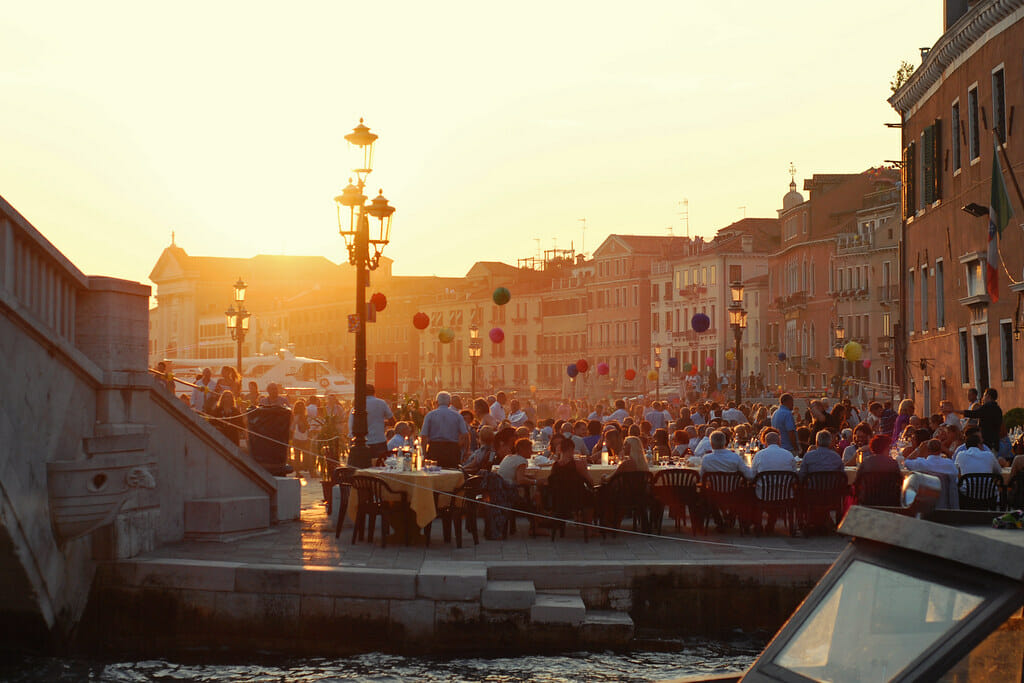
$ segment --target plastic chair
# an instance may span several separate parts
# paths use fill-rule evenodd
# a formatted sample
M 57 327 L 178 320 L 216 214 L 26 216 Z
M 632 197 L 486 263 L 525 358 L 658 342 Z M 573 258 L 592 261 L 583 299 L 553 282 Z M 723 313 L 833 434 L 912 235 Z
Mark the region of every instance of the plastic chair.
M 892 472 L 877 471 L 875 472 L 866 472 L 859 474 L 854 484 L 854 490 L 857 504 L 865 506 L 894 507 L 900 507 L 902 483 L 902 475 L 899 471 Z
M 554 471 L 549 478 L 545 490 L 547 501 L 545 512 L 558 519 L 579 521 L 589 523 L 592 519 L 592 514 L 595 507 L 595 491 L 585 480 L 570 476 L 563 476 Z M 551 538 L 553 542 L 559 532 L 565 537 L 566 522 L 553 522 L 551 526 Z M 589 524 L 584 524 L 583 529 L 584 541 L 589 542 Z
M 368 522 L 369 534 L 368 541 L 372 544 L 376 518 L 380 516 L 382 548 L 386 546 L 386 542 L 389 526 L 398 527 L 394 522 L 393 516 L 406 514 L 409 509 L 407 495 L 403 492 L 395 492 L 383 481 L 375 477 L 357 475 L 352 478 L 352 487 L 358 496 L 358 504 L 352 540 L 353 544 L 364 537 L 364 531 Z M 409 544 L 411 520 L 405 524 L 405 543 Z
M 1024 469 L 1017 472 L 1006 487 L 1007 495 L 1007 509 L 1020 509 L 1024 508 Z
M 801 528 L 806 532 L 815 528 L 829 527 L 833 529 L 837 527 L 843 513 L 844 499 L 850 490 L 845 471 L 827 471 L 810 473 L 798 488 L 798 505 Z
M 966 510 L 999 510 L 1000 488 L 1002 484 L 1001 478 L 989 473 L 974 473 L 962 475 L 959 480 L 960 495 L 959 493 L 960 508 Z
M 482 494 L 482 477 L 477 476 L 466 479 L 449 497 L 447 505 L 441 506 L 436 504 L 439 494 L 435 492 L 435 502 L 437 513 L 437 517 L 441 520 L 444 543 L 450 543 L 453 527 L 457 548 L 462 549 L 462 533 L 464 522 L 473 538 L 474 545 L 479 545 L 479 536 L 476 515 L 476 502 Z M 429 546 L 430 533 L 433 521 L 425 529 L 426 542 Z
M 613 475 L 607 482 L 596 489 L 601 521 L 603 527 L 618 528 L 624 516 L 628 514 L 632 519 L 634 532 L 638 527 L 645 533 L 649 533 L 651 526 L 650 513 L 653 501 L 651 490 L 652 477 L 650 472 L 636 471 L 634 472 L 620 472 Z M 602 534 L 607 533 L 602 529 Z
M 797 505 L 796 494 L 798 479 L 795 473 L 790 471 L 766 471 L 756 475 L 754 482 L 756 500 L 755 531 L 760 531 L 763 515 L 768 514 L 769 525 L 765 529 L 770 533 L 773 529 L 776 521 L 780 517 L 784 520 L 791 536 L 795 534 Z
M 332 474 L 331 485 L 332 491 L 334 485 L 340 485 L 340 491 L 338 517 L 335 534 L 336 538 L 340 537 L 340 533 L 342 528 L 350 497 L 352 478 L 357 470 L 353 467 L 342 467 L 335 468 Z M 332 505 L 330 494 L 328 497 L 328 506 Z M 333 510 L 329 508 L 327 513 L 331 514 Z
M 716 520 L 716 525 L 723 529 L 732 527 L 738 518 L 740 522 L 741 532 L 745 533 L 745 524 L 751 515 L 749 510 L 751 491 L 744 476 L 738 472 L 706 472 L 701 479 L 702 489 L 701 493 L 704 504 L 704 519 L 702 523 L 705 535 L 707 531 L 707 522 L 712 519 Z
M 661 533 L 664 508 L 668 507 L 669 515 L 674 519 L 676 531 L 681 531 L 681 524 L 685 524 L 688 512 L 692 532 L 696 534 L 703 521 L 699 492 L 699 474 L 695 469 L 664 469 L 653 476 L 652 492 L 656 505 L 652 516 L 656 533 Z

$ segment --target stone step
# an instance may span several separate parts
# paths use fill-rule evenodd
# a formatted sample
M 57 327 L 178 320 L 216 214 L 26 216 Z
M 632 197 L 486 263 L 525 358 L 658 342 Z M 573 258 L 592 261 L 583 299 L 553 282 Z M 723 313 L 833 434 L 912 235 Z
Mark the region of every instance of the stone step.
M 481 596 L 482 608 L 494 610 L 524 610 L 531 609 L 535 602 L 536 594 L 534 583 L 530 581 L 511 581 L 489 580 L 483 590 Z
M 185 535 L 187 539 L 204 540 L 223 540 L 227 537 L 242 533 L 268 529 L 270 522 L 270 506 L 268 498 L 264 496 L 252 496 L 248 497 L 226 497 L 191 500 L 184 503 L 184 515 Z
M 586 607 L 578 591 L 574 595 L 559 593 L 537 593 L 530 612 L 531 622 L 542 624 L 579 625 L 584 621 L 586 614 Z
M 515 581 L 532 580 L 537 590 L 546 592 L 559 589 L 570 589 L 591 588 L 627 585 L 627 576 L 622 562 L 609 561 L 605 562 L 593 561 L 586 562 L 576 561 L 559 562 L 543 561 L 524 561 L 520 562 L 506 562 L 488 567 L 488 580 Z
M 616 611 L 588 610 L 580 626 L 580 638 L 587 647 L 612 647 L 625 645 L 632 640 L 635 628 L 633 620 L 628 613 Z

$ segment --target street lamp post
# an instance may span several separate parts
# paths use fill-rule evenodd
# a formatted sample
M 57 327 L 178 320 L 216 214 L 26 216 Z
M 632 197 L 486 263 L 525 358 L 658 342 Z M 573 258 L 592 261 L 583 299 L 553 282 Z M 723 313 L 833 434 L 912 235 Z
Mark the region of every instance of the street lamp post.
M 660 402 L 660 369 L 662 365 L 661 354 L 662 349 L 660 345 L 655 345 L 654 350 L 655 357 L 654 360 L 654 367 L 658 376 L 656 380 L 656 401 Z
M 362 468 L 371 466 L 371 458 L 366 442 L 368 427 L 366 407 L 366 388 L 367 372 L 366 339 L 367 310 L 366 291 L 370 272 L 378 267 L 384 247 L 389 243 L 391 220 L 394 209 L 380 191 L 377 197 L 368 203 L 363 192 L 367 177 L 372 170 L 373 145 L 378 136 L 370 132 L 361 118 L 359 124 L 344 138 L 361 152 L 362 162 L 360 167 L 353 169 L 357 179 L 355 186 L 350 178 L 341 195 L 337 196 L 339 232 L 344 238 L 350 262 L 356 270 L 355 355 L 354 367 L 355 379 L 352 434 L 353 440 L 349 461 L 351 465 Z M 379 229 L 371 237 L 369 220 L 371 216 L 379 222 Z M 342 207 L 347 208 L 349 213 L 348 228 L 342 222 Z
M 735 382 L 735 399 L 737 406 L 741 404 L 742 394 L 742 382 L 741 378 L 742 368 L 742 350 L 741 343 L 744 331 L 747 326 L 747 311 L 743 309 L 744 286 L 742 282 L 737 281 L 730 284 L 730 288 L 732 300 L 729 309 L 730 325 L 733 331 L 735 344 L 735 370 L 734 374 Z
M 469 329 L 470 336 L 469 349 L 469 354 L 472 366 L 471 369 L 471 400 L 475 400 L 476 396 L 476 374 L 477 366 L 482 354 L 482 343 L 479 333 L 479 329 L 477 325 L 471 325 Z
M 834 331 L 836 343 L 835 354 L 837 359 L 838 373 L 838 383 L 836 387 L 836 392 L 837 398 L 842 396 L 842 390 L 843 380 L 845 373 L 845 353 L 844 349 L 845 337 L 845 330 L 841 318 Z
M 248 330 L 251 313 L 245 307 L 245 293 L 248 285 L 239 277 L 234 286 L 234 301 L 225 312 L 227 328 L 230 330 L 232 339 L 237 342 L 237 363 L 236 367 L 239 385 L 239 394 L 242 389 L 242 349 L 244 340 Z

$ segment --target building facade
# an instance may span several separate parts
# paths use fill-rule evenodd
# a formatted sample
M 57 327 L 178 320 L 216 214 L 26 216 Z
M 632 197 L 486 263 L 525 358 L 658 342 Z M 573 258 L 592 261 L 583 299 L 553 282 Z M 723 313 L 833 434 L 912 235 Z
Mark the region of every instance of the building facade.
M 964 409 L 966 388 L 997 388 L 1003 409 L 1024 404 L 1024 385 L 1018 379 L 1020 279 L 1024 255 L 1024 238 L 1020 226 L 1024 210 L 1012 176 L 1024 176 L 1024 136 L 1012 116 L 1018 104 L 1024 112 L 1024 3 L 1019 0 L 983 0 L 976 2 L 945 2 L 944 33 L 930 50 L 923 51 L 923 62 L 888 101 L 901 114 L 903 154 L 901 289 L 900 301 L 905 325 L 897 337 L 902 386 L 921 414 L 935 412 L 938 401 L 948 398 Z M 996 264 L 988 259 L 988 212 L 997 155 L 1014 216 L 999 237 Z M 986 269 L 994 267 L 996 291 L 986 288 Z

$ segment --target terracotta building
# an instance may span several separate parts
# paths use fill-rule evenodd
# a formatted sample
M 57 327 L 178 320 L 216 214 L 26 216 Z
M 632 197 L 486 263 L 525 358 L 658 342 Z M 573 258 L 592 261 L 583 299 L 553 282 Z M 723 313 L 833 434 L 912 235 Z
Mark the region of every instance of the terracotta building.
M 944 4 L 944 33 L 929 50 L 922 50 L 923 61 L 888 102 L 901 114 L 903 153 L 903 250 L 901 260 L 901 306 L 906 324 L 898 338 L 904 391 L 916 401 L 917 413 L 935 413 L 938 401 L 947 397 L 963 409 L 967 387 L 996 387 L 1004 410 L 1024 403 L 1024 385 L 1019 380 L 1019 301 L 1024 250 L 1021 221 L 1024 211 L 1013 177 L 1024 178 L 1024 133 L 1012 114 L 1019 105 L 1024 112 L 1024 64 L 1021 47 L 1024 43 L 1024 3 L 1019 0 L 984 0 L 969 2 L 948 0 Z M 990 263 L 988 256 L 988 211 L 993 185 L 993 166 L 997 154 L 1013 215 L 997 243 L 1003 262 Z M 986 269 L 994 266 L 996 292 L 986 289 Z

